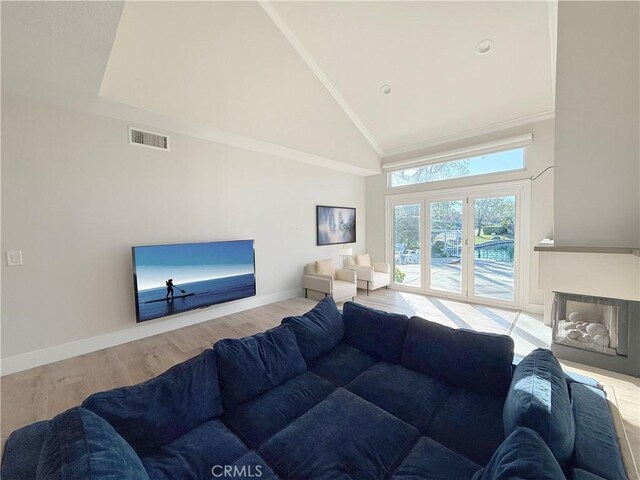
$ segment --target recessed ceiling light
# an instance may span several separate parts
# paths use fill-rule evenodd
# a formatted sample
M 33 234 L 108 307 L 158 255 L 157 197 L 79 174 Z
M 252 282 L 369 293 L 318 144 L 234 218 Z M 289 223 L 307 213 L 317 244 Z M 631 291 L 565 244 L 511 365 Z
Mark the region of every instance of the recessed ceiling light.
M 386 84 L 380 87 L 380 91 L 385 95 L 390 93 L 391 91 L 391 86 Z
M 481 41 L 476 45 L 476 53 L 479 55 L 484 55 L 488 53 L 489 53 L 492 48 L 493 44 L 491 39 L 485 39 Z

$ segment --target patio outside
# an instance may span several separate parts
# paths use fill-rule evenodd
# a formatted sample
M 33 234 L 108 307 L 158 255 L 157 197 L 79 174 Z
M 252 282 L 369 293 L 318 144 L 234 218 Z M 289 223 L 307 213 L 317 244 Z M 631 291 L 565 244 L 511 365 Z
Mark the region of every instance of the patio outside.
M 474 295 L 501 300 L 510 301 L 514 299 L 515 196 L 477 197 L 469 204 L 461 199 L 428 202 L 428 226 L 425 236 L 421 224 L 421 203 L 397 205 L 394 212 L 395 256 L 394 275 L 396 284 L 420 288 L 422 283 L 421 259 L 425 246 L 429 249 L 430 277 L 424 282 L 430 290 L 465 295 L 462 289 L 462 280 L 467 268 L 473 268 L 472 284 Z M 462 261 L 466 235 L 463 234 L 464 216 L 470 216 L 473 222 L 473 261 Z
M 509 301 L 513 300 L 513 280 L 514 272 L 513 263 L 476 259 L 475 264 L 475 286 L 476 294 L 493 298 Z M 438 285 L 437 289 L 450 292 L 461 292 L 461 264 L 459 258 L 432 258 L 431 267 L 432 284 Z M 405 275 L 402 285 L 419 288 L 421 284 L 421 276 L 419 259 L 417 263 L 397 264 L 396 268 Z

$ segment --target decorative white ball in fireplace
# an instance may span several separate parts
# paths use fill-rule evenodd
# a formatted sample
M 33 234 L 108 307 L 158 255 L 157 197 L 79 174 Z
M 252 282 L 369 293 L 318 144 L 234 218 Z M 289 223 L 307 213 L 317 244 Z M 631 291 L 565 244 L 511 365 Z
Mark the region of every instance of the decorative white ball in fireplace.
M 578 323 L 580 322 L 584 322 L 586 319 L 584 314 L 580 312 L 571 312 L 568 317 L 569 321 Z

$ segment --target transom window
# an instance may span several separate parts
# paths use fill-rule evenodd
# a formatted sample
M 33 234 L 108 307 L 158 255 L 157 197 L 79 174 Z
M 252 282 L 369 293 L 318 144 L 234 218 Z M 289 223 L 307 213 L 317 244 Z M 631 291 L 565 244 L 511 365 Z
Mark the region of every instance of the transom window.
M 461 178 L 479 175 L 505 172 L 524 169 L 524 148 L 515 149 L 460 159 L 428 164 L 396 171 L 389 172 L 389 187 L 395 187 Z

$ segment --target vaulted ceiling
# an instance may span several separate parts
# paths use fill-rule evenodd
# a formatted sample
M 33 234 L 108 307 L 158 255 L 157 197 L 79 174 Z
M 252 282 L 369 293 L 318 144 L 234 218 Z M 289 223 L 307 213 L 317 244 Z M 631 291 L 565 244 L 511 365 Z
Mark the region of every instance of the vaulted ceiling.
M 168 130 L 362 174 L 377 173 L 381 157 L 553 116 L 554 107 L 555 57 L 555 4 L 551 2 L 173 2 L 2 2 L 2 91 L 43 99 Z M 493 48 L 483 56 L 476 52 L 477 43 L 490 38 Z M 389 85 L 391 93 L 381 93 L 382 85 Z

